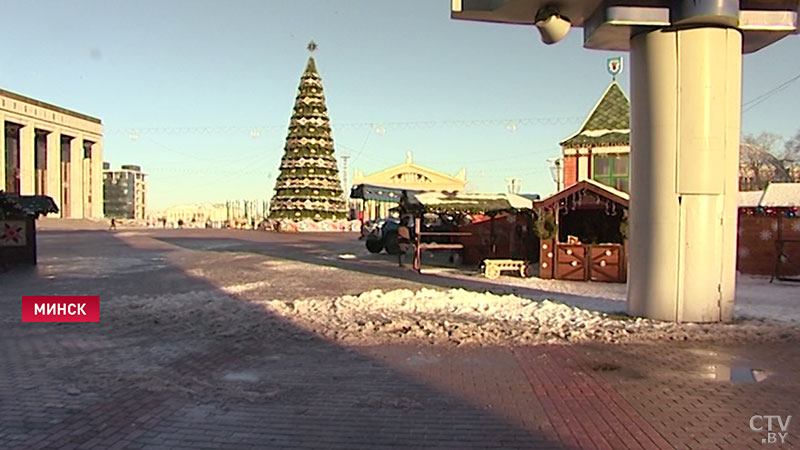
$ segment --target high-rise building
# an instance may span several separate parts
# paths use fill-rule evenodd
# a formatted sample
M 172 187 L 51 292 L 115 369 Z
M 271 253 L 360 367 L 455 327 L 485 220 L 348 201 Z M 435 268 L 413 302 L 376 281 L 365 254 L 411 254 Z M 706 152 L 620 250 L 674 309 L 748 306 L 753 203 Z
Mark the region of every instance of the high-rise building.
M 0 89 L 0 189 L 13 194 L 51 196 L 60 209 L 59 216 L 66 218 L 99 218 L 103 217 L 102 152 L 103 127 L 100 119 Z
M 103 176 L 105 196 L 104 205 L 105 216 L 111 218 L 146 219 L 146 191 L 145 174 L 141 172 L 141 167 L 134 165 L 122 165 L 119 170 L 111 170 L 110 164 L 103 162 Z

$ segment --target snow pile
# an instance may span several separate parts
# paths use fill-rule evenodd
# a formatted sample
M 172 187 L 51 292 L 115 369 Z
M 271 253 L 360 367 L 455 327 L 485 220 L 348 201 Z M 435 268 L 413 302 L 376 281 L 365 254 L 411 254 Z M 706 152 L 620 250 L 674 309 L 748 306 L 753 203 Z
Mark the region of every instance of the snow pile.
M 306 329 L 330 339 L 361 344 L 385 343 L 402 341 L 441 344 L 511 345 L 516 344 L 598 341 L 611 342 L 658 340 L 712 340 L 719 341 L 780 340 L 800 338 L 800 329 L 796 326 L 755 321 L 741 321 L 734 324 L 677 324 L 617 316 L 582 309 L 546 300 L 539 302 L 511 295 L 498 295 L 454 289 L 447 291 L 424 289 L 415 292 L 402 289 L 388 292 L 377 290 L 330 300 L 271 301 L 267 305 L 268 310 Z
M 766 207 L 800 207 L 800 183 L 770 183 L 765 190 L 763 196 L 760 201 L 759 206 Z
M 307 219 L 297 221 L 285 219 L 271 221 L 265 227 L 270 230 L 290 232 L 347 232 L 360 231 L 361 227 L 361 222 L 357 220 L 337 220 L 329 219 L 318 221 Z
M 455 289 L 444 291 L 425 289 L 414 291 L 402 289 L 385 292 L 378 290 L 365 292 L 360 295 L 287 301 L 268 299 L 271 286 L 268 282 L 258 281 L 189 292 L 148 296 L 117 296 L 105 304 L 102 322 L 115 327 L 138 324 L 162 330 L 189 331 L 196 337 L 233 339 L 236 343 L 280 336 L 307 340 L 315 336 L 356 345 L 367 345 L 402 342 L 412 344 L 457 345 L 507 345 L 598 341 L 611 343 L 662 340 L 718 341 L 732 343 L 765 341 L 800 340 L 800 324 L 748 319 L 729 324 L 677 324 L 592 311 L 547 300 L 537 301 L 512 295 L 499 295 Z

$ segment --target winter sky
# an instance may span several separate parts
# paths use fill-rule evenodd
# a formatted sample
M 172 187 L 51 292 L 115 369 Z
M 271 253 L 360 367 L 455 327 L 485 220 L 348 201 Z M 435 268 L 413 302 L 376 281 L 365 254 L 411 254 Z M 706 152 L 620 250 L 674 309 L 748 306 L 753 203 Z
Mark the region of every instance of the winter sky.
M 114 166 L 138 163 L 149 176 L 150 208 L 159 209 L 176 204 L 271 197 L 298 82 L 307 59 L 306 43 L 313 38 L 320 46 L 315 55 L 326 93 L 337 156 L 350 155 L 349 167 L 368 173 L 402 162 L 410 150 L 418 163 L 453 174 L 463 167 L 467 170 L 469 189 L 481 191 L 504 192 L 507 178 L 520 178 L 523 192 L 547 194 L 555 190 L 546 159 L 561 154 L 557 142 L 575 132 L 610 81 L 604 62 L 619 53 L 583 50 L 582 30 L 574 29 L 564 41 L 554 46 L 543 46 L 534 27 L 456 21 L 449 19 L 449 0 L 305 0 L 277 1 L 141 0 L 136 2 L 113 0 L 36 1 L 5 4 L 0 88 L 101 118 L 105 127 L 104 158 Z M 743 60 L 743 102 L 748 102 L 800 73 L 800 36 L 792 36 Z M 799 130 L 800 80 L 743 113 L 743 133 L 769 131 L 788 137 Z M 485 119 L 494 122 L 469 126 L 459 121 Z M 628 93 L 628 70 L 618 81 Z

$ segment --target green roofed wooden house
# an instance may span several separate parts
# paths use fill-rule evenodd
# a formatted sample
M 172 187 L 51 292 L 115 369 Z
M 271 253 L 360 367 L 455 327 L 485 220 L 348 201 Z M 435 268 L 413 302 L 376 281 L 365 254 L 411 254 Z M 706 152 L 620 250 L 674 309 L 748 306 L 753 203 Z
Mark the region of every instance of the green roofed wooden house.
M 630 101 L 616 81 L 612 81 L 577 132 L 561 142 L 563 161 L 558 192 L 536 203 L 537 226 L 540 230 L 540 249 L 538 273 L 541 278 L 625 282 L 627 278 L 627 254 L 625 242 L 627 238 L 627 212 L 629 199 L 630 153 Z
M 563 159 L 561 182 L 557 189 L 566 188 L 582 180 L 593 180 L 624 192 L 629 192 L 630 116 L 630 101 L 616 81 L 612 81 L 579 130 L 574 134 L 561 142 Z

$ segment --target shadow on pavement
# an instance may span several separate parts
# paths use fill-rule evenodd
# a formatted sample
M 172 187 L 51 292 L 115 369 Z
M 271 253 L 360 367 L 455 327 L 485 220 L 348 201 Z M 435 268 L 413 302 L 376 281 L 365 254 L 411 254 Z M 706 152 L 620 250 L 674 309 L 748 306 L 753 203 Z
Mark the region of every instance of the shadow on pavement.
M 495 380 L 473 380 L 449 372 L 448 358 L 466 361 L 458 354 L 443 357 L 430 350 L 390 347 L 391 364 L 380 361 L 383 350 L 358 351 L 324 340 L 277 317 L 249 301 L 245 284 L 219 286 L 188 272 L 186 266 L 196 258 L 221 259 L 219 271 L 229 270 L 233 282 L 238 268 L 226 268 L 230 254 L 187 252 L 163 243 L 190 248 L 202 238 L 160 238 L 162 242 L 131 234 L 126 240 L 105 231 L 47 231 L 40 234 L 40 267 L 15 269 L 0 275 L 0 360 L 0 441 L 4 448 L 40 448 L 72 445 L 103 448 L 296 448 L 563 448 L 547 430 L 546 419 L 519 412 L 497 413 L 476 402 L 467 391 L 502 391 Z M 82 324 L 20 323 L 21 295 L 54 295 L 101 295 L 101 322 Z M 287 241 L 271 243 L 246 242 L 232 251 L 255 253 L 391 277 L 403 277 L 427 284 L 446 281 L 388 267 L 374 267 L 349 261 L 325 261 L 319 258 L 327 249 L 312 240 L 296 246 Z M 448 387 L 426 383 L 412 373 L 429 372 Z M 530 394 L 524 401 L 537 403 L 523 376 L 514 388 Z M 513 368 L 513 361 L 498 353 L 498 369 Z M 507 397 L 521 397 L 508 389 Z
M 469 290 L 499 294 L 512 294 L 534 299 L 548 299 L 569 304 L 577 307 L 622 315 L 626 315 L 624 302 L 576 294 L 567 294 L 520 286 L 499 284 L 479 279 L 467 279 L 452 277 L 441 274 L 416 272 L 408 264 L 398 268 L 396 257 L 382 254 L 357 256 L 356 259 L 341 259 L 338 255 L 350 253 L 355 248 L 352 241 L 346 241 L 331 234 L 313 233 L 301 234 L 250 232 L 242 232 L 242 238 L 233 238 L 211 232 L 209 236 L 198 235 L 190 237 L 181 237 L 166 235 L 157 235 L 156 239 L 187 249 L 261 254 L 267 256 L 318 265 L 324 265 L 341 269 L 392 278 L 445 288 L 461 288 Z M 363 246 L 362 241 L 358 241 L 358 246 Z

